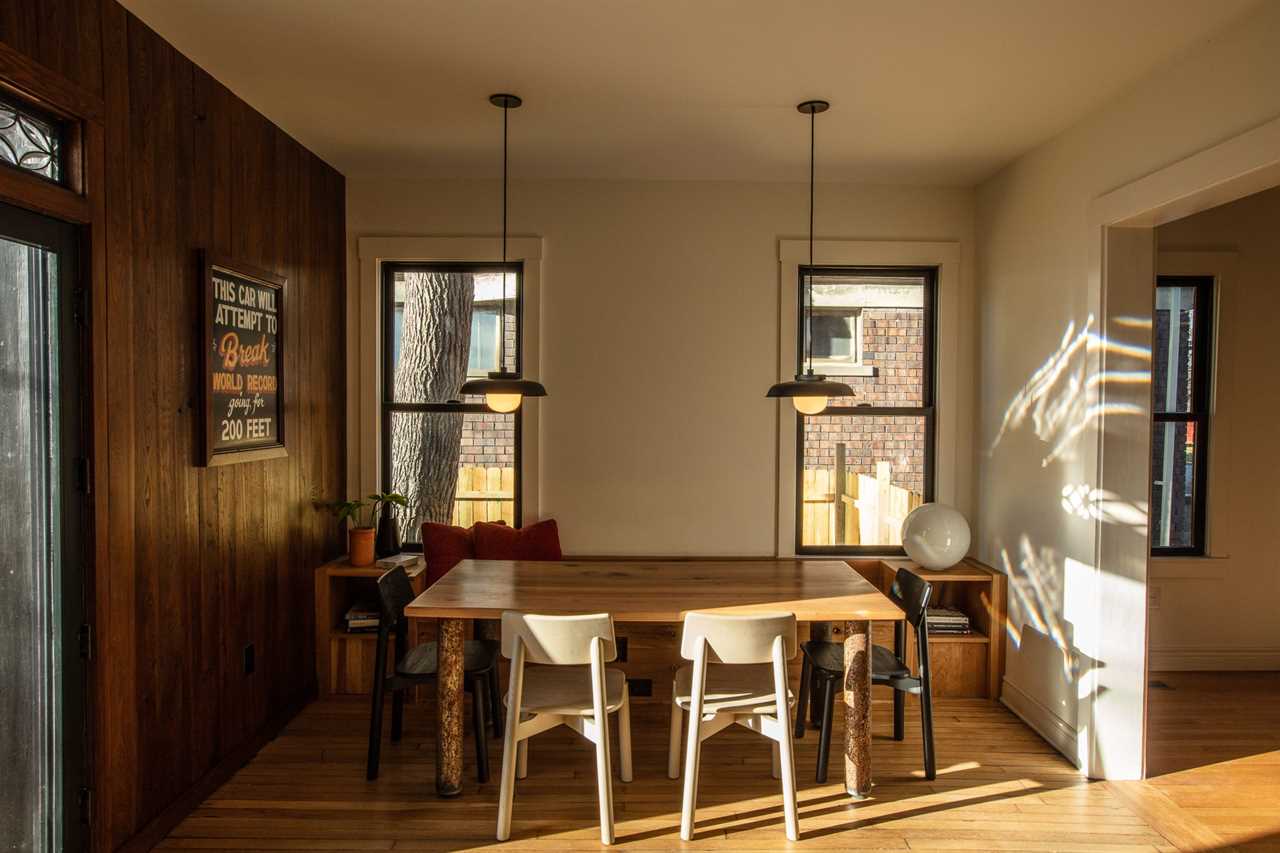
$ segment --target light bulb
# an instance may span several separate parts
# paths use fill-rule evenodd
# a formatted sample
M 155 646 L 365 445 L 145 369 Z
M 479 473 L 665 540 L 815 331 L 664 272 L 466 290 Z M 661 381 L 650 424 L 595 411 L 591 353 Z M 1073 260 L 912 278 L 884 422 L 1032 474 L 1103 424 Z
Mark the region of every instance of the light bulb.
M 486 393 L 485 398 L 486 404 L 492 411 L 500 413 L 508 413 L 513 412 L 520 407 L 522 399 L 522 395 L 518 393 Z M 825 407 L 825 397 L 823 401 Z
M 827 396 L 798 396 L 791 398 L 795 408 L 799 413 L 807 415 L 815 415 L 820 413 L 826 408 L 828 400 Z

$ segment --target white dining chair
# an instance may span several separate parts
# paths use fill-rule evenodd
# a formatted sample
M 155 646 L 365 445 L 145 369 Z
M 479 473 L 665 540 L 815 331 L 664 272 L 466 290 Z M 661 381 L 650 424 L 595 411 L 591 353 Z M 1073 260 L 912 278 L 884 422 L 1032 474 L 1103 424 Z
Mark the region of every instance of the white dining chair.
M 515 779 L 525 777 L 528 738 L 560 725 L 568 726 L 595 744 L 601 839 L 604 844 L 613 844 L 614 834 L 609 727 L 609 713 L 619 713 L 620 780 L 632 781 L 632 764 L 629 701 L 625 673 L 604 665 L 617 657 L 613 621 L 609 614 L 558 616 L 503 612 L 501 636 L 501 654 L 511 660 L 496 838 L 501 842 L 510 838 Z
M 688 711 L 681 831 L 681 840 L 692 841 L 702 741 L 736 723 L 773 740 L 773 776 L 782 780 L 786 838 L 798 841 L 798 818 L 790 709 L 796 700 L 788 686 L 787 663 L 797 652 L 796 617 L 788 613 L 733 615 L 692 612 L 685 616 L 680 656 L 693 662 L 676 671 L 671 712 L 668 777 L 679 778 L 679 750 L 684 711 Z

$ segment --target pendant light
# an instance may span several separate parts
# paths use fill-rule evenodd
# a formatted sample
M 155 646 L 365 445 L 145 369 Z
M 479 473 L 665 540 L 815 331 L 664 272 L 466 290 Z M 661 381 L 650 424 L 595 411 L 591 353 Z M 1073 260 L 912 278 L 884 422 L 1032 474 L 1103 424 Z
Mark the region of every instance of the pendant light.
M 518 409 L 524 397 L 545 397 L 547 393 L 543 385 L 537 381 L 523 379 L 520 373 L 506 371 L 506 345 L 505 322 L 507 314 L 507 295 L 505 266 L 507 259 L 508 146 L 508 111 L 522 106 L 522 98 L 512 94 L 494 94 L 489 97 L 489 102 L 503 110 L 503 184 L 502 207 L 502 262 L 504 269 L 502 276 L 502 320 L 499 326 L 500 346 L 500 357 L 499 370 L 487 373 L 487 378 L 471 380 L 461 386 L 460 393 L 464 395 L 483 394 L 489 410 L 500 413 L 511 413 Z
M 826 376 L 814 374 L 812 364 L 812 291 L 811 276 L 806 275 L 802 286 L 808 289 L 804 302 L 805 314 L 807 369 L 802 373 L 796 374 L 793 380 L 774 384 L 765 395 L 772 398 L 790 398 L 797 412 L 807 415 L 818 415 L 826 408 L 829 398 L 855 395 L 852 387 L 844 383 L 829 380 Z M 815 115 L 829 109 L 830 103 L 822 100 L 810 100 L 797 105 L 798 112 L 809 115 L 811 124 L 809 219 L 809 268 L 813 266 L 814 190 L 815 178 L 814 160 L 815 150 Z

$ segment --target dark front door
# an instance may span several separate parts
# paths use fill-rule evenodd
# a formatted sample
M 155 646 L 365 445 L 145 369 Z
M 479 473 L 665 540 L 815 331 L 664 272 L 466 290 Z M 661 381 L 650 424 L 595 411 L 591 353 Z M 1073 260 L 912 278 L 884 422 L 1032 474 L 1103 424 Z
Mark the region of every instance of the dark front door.
M 75 227 L 0 203 L 0 494 L 5 511 L 0 516 L 0 845 L 7 849 L 50 851 L 83 849 L 86 838 L 86 666 L 81 654 L 81 634 L 85 627 L 88 475 L 84 373 L 85 299 L 77 269 L 77 233 Z

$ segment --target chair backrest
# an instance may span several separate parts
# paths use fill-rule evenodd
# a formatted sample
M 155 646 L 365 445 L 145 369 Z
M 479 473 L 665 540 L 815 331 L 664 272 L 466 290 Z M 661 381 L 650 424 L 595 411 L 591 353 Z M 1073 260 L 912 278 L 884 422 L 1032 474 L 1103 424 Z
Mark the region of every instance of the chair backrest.
M 731 664 L 754 664 L 771 662 L 774 640 L 780 636 L 784 639 L 785 658 L 790 659 L 797 653 L 796 615 L 783 612 L 745 615 L 692 612 L 685 615 L 680 654 L 687 660 L 695 660 L 701 638 L 707 642 L 707 662 Z
M 908 623 L 918 630 L 925 619 L 928 605 L 931 595 L 931 585 L 909 570 L 898 569 L 888 597 L 904 611 Z
M 592 663 L 592 643 L 597 637 L 603 640 L 603 662 L 614 661 L 617 656 L 614 628 L 610 614 L 572 615 L 538 615 L 507 611 L 502 614 L 501 653 L 508 659 L 515 659 L 517 641 L 522 642 L 525 649 L 525 661 L 529 663 L 560 665 L 579 665 Z
M 403 620 L 404 609 L 416 598 L 413 587 L 403 567 L 396 567 L 386 572 L 378 578 L 377 583 L 384 626 L 394 626 Z

